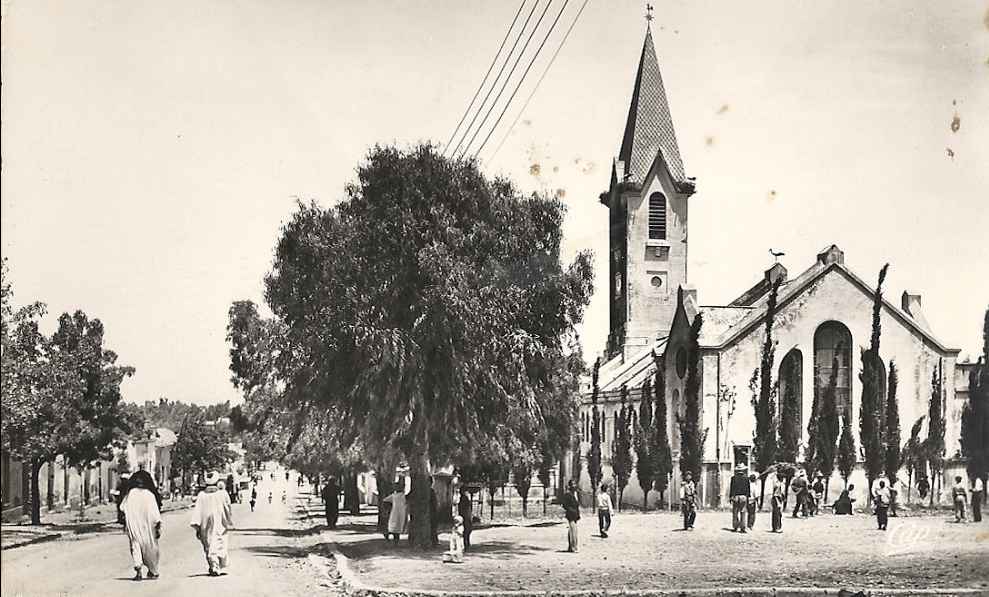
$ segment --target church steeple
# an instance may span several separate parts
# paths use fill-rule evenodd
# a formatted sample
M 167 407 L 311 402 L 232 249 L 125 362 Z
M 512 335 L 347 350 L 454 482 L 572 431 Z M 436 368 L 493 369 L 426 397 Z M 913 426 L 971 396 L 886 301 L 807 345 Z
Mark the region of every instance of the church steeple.
M 622 143 L 618 158 L 625 165 L 623 181 L 641 184 L 653 165 L 658 153 L 660 153 L 672 180 L 679 187 L 685 187 L 691 184 L 686 176 L 673 125 L 668 102 L 649 26 L 648 25 L 640 58 L 632 97 Z

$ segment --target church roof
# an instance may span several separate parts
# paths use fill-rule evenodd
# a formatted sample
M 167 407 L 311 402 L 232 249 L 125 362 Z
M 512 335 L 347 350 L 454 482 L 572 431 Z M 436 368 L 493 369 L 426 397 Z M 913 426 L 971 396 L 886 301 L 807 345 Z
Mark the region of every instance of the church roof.
M 642 184 L 659 154 L 662 158 L 674 183 L 678 185 L 690 185 L 686 177 L 674 130 L 668 102 L 651 34 L 651 30 L 647 28 L 622 143 L 618 159 L 625 163 L 625 181 Z
M 661 338 L 653 345 L 645 348 L 637 354 L 626 360 L 620 355 L 600 365 L 598 382 L 599 394 L 602 401 L 609 401 L 620 396 L 621 387 L 626 386 L 630 389 L 630 399 L 638 399 L 638 392 L 646 378 L 654 374 L 655 370 L 653 355 L 662 355 L 665 350 L 668 338 Z M 581 394 L 589 396 L 591 391 L 591 378 L 589 374 L 582 382 Z

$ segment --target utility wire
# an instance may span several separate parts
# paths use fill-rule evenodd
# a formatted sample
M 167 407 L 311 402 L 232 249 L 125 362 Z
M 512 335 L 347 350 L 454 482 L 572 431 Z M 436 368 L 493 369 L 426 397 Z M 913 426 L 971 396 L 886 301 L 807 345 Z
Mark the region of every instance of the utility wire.
M 534 36 L 553 1 L 549 0 L 545 6 L 536 24 L 530 33 L 523 47 L 512 66 L 499 91 L 480 124 L 463 150 L 460 157 L 464 157 L 469 151 L 470 147 L 484 126 L 493 111 L 523 56 L 529 44 Z
M 474 105 L 474 103 L 478 97 L 495 65 L 510 35 L 527 0 L 522 0 L 513 20 L 502 41 L 484 76 L 480 85 L 475 92 L 468 106 L 447 143 L 444 147 L 443 155 L 445 155 L 451 144 Z
M 574 19 L 551 58 L 542 74 L 535 85 L 519 112 L 494 151 L 488 159 L 493 160 L 510 135 L 512 131 L 536 93 L 543 80 L 546 76 L 563 47 L 589 1 L 590 0 L 584 0 Z
M 476 159 L 478 155 L 492 135 L 509 107 L 529 72 L 558 23 L 569 1 L 570 0 L 564 0 L 564 3 L 539 46 L 529 62 L 526 68 L 495 122 L 473 156 Z
M 463 132 L 460 140 L 449 156 L 455 157 L 462 144 L 466 139 L 467 135 L 479 116 L 502 74 L 523 35 L 528 24 L 535 10 L 538 6 L 539 0 L 536 0 L 531 9 L 510 51 L 506 56 L 505 60 L 492 84 L 467 127 Z

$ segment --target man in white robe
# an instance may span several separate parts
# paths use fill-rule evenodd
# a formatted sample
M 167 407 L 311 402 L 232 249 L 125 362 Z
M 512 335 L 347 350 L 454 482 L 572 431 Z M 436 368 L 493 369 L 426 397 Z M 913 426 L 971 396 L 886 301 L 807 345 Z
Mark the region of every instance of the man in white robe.
M 221 570 L 227 566 L 228 549 L 227 540 L 227 532 L 233 527 L 231 516 L 231 505 L 228 493 L 218 488 L 219 474 L 211 471 L 206 477 L 206 488 L 197 495 L 195 507 L 190 524 L 195 529 L 197 538 L 202 543 L 209 568 L 209 576 L 219 576 Z
M 150 475 L 143 471 L 134 474 L 129 481 L 129 486 L 120 507 L 124 515 L 126 532 L 128 536 L 133 566 L 136 572 L 134 580 L 142 580 L 142 566 L 146 566 L 149 580 L 158 578 L 159 550 L 158 541 L 160 537 L 162 519 Z

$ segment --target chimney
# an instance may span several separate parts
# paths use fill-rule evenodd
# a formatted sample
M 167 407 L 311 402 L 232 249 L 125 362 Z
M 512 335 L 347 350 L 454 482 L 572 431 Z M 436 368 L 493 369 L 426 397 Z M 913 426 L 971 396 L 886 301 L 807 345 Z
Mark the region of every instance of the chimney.
M 778 280 L 784 283 L 787 279 L 787 270 L 782 264 L 776 263 L 765 271 L 765 279 L 769 284 L 773 284 Z
M 832 245 L 817 255 L 817 260 L 825 266 L 828 266 L 834 263 L 843 264 L 844 262 L 844 253 L 836 245 Z
M 929 330 L 929 325 L 921 309 L 922 297 L 918 294 L 910 294 L 905 290 L 901 297 L 901 306 L 903 311 L 910 315 L 915 322 L 923 328 Z

